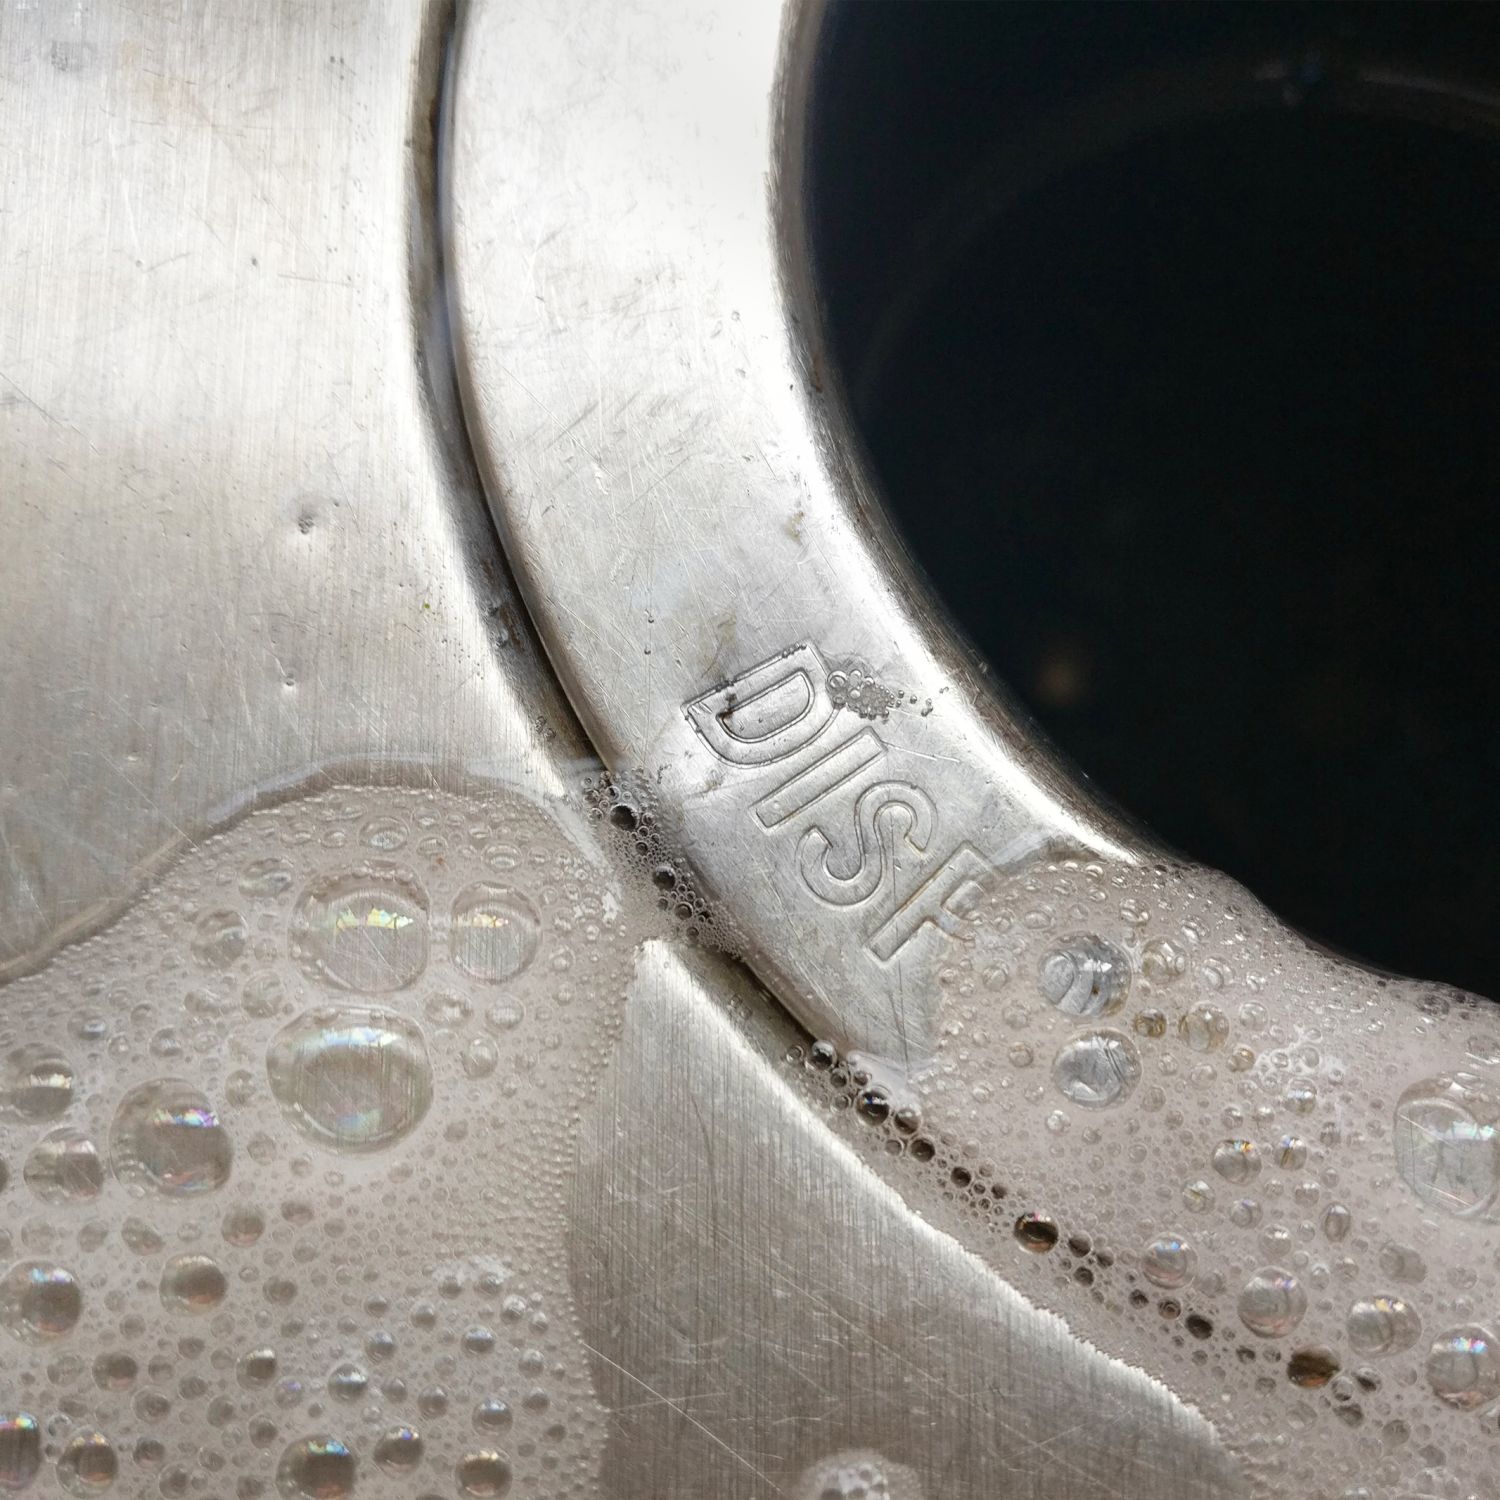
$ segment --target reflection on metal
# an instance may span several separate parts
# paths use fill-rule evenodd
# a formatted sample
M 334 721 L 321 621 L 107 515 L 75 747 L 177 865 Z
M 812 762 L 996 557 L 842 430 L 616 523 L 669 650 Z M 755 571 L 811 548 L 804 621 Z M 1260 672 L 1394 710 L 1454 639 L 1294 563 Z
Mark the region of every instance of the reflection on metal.
M 925 970 L 976 879 L 1048 844 L 1122 858 L 1143 845 L 1079 792 L 941 621 L 852 466 L 841 413 L 822 375 L 811 296 L 800 277 L 802 110 L 820 17 L 818 8 L 747 6 L 728 0 L 695 7 L 692 26 L 665 25 L 661 7 L 571 3 L 572 20 L 501 3 L 475 5 L 462 32 L 453 119 L 451 256 L 461 364 L 473 432 L 509 555 L 552 660 L 607 763 L 640 770 L 654 784 L 711 893 L 728 899 L 763 975 L 816 1033 L 903 1064 L 929 1055 L 931 1018 L 908 976 Z M 837 827 L 864 825 L 869 863 L 824 884 L 806 879 L 810 851 L 776 828 L 784 798 L 818 806 Z M 855 805 L 852 778 L 876 760 L 885 790 L 876 804 Z M 835 716 L 833 677 L 869 683 L 868 699 Z M 605 80 L 571 92 L 558 114 L 557 78 Z
M 0 334 L 0 433 L 7 543 L 0 564 L 0 973 L 34 972 L 66 940 L 127 910 L 148 874 L 238 809 L 332 780 L 519 788 L 589 838 L 565 799 L 591 754 L 509 588 L 458 415 L 437 257 L 434 118 L 449 17 L 441 5 L 256 2 L 195 12 L 150 1 L 0 12 L 6 278 Z M 799 1015 L 876 1052 L 922 1051 L 926 1021 L 888 981 L 909 945 L 935 945 L 966 876 L 1041 839 L 1129 852 L 993 696 L 978 667 L 936 626 L 860 490 L 788 332 L 763 181 L 796 161 L 768 127 L 779 23 L 770 6 L 581 11 L 474 6 L 462 31 L 451 186 L 457 299 L 482 458 L 551 657 L 606 758 L 650 770 L 715 892 L 730 890 L 761 965 Z M 574 1296 L 612 1425 L 602 1492 L 623 1497 L 796 1494 L 806 1475 L 879 1455 L 927 1496 L 1209 1496 L 1234 1485 L 1211 1431 L 1163 1389 L 1085 1347 L 902 1206 L 772 1074 L 791 1025 L 722 960 L 649 947 L 571 1203 Z M 806 739 L 780 717 L 748 730 L 724 689 L 768 661 L 805 661 L 809 713 L 836 694 L 853 734 Z M 776 832 L 785 808 L 841 791 L 841 768 L 879 761 L 882 796 L 828 804 L 869 831 L 871 864 L 852 868 Z M 813 21 L 792 21 L 788 129 Z M 752 747 L 745 762 L 714 749 L 720 731 Z

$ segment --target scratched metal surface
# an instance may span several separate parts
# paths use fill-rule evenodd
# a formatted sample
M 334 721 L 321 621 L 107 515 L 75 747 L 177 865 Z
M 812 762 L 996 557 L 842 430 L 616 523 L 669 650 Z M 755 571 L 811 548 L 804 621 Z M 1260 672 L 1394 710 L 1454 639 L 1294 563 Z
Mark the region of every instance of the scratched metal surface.
M 442 7 L 326 1 L 203 8 L 147 2 L 0 8 L 5 289 L 0 327 L 0 499 L 7 521 L 0 579 L 0 975 L 36 968 L 61 943 L 126 907 L 154 866 L 238 809 L 323 776 L 506 783 L 547 799 L 571 785 L 590 753 L 511 593 L 459 422 L 438 273 L 432 130 L 448 19 Z M 624 1498 L 791 1494 L 798 1465 L 830 1449 L 874 1443 L 914 1471 L 926 1496 L 1221 1496 L 1236 1482 L 1209 1428 L 1160 1387 L 1085 1348 L 906 1208 L 826 1132 L 777 1064 L 796 1027 L 727 963 L 657 943 L 648 951 L 572 1197 L 575 1293 L 613 1425 L 600 1490 Z M 679 713 L 675 672 L 695 685 L 785 635 L 784 598 L 754 594 L 726 639 L 645 690 L 640 662 L 599 645 L 599 670 L 621 675 L 614 747 L 633 742 L 643 715 Z M 558 92 L 549 118 L 497 110 L 522 161 L 549 132 L 573 175 L 550 179 L 560 202 L 601 140 L 561 129 L 583 118 L 593 42 L 577 36 L 573 53 L 536 37 L 535 75 Z M 588 353 L 560 336 L 555 357 L 596 400 L 629 405 L 630 391 L 607 388 L 607 342 L 639 340 L 643 360 L 691 369 L 715 328 L 691 319 L 667 329 L 633 319 Z M 681 48 L 676 63 L 717 91 L 725 38 L 692 6 L 665 22 L 653 8 L 626 15 Z M 762 414 L 775 470 L 819 463 L 797 404 Z M 929 640 L 909 599 L 887 591 L 901 646 L 871 654 L 932 674 Z M 1005 726 L 990 708 L 933 720 L 994 758 Z M 647 553 L 661 568 L 693 565 L 693 536 L 663 532 Z M 714 436 L 714 416 L 698 412 L 674 453 L 686 463 Z M 583 536 L 595 565 L 606 540 L 579 514 L 558 545 Z M 593 253 L 609 266 L 614 225 L 592 221 Z M 1031 785 L 1049 809 L 1066 799 L 1051 770 Z M 660 465 L 661 451 L 643 430 L 641 464 Z M 501 270 L 540 248 L 522 235 Z
M 476 447 L 520 586 L 564 683 L 607 763 L 640 770 L 657 785 L 706 884 L 733 908 L 762 971 L 815 1032 L 865 1053 L 919 1063 L 929 1050 L 932 994 L 913 977 L 928 972 L 966 878 L 1053 843 L 1127 861 L 1144 847 L 1060 767 L 941 618 L 869 492 L 817 346 L 817 315 L 803 275 L 801 173 L 803 115 L 821 17 L 819 5 L 695 4 L 680 25 L 671 5 L 568 0 L 535 10 L 497 2 L 472 6 L 462 31 L 452 137 L 452 279 L 464 385 Z M 863 745 L 824 766 L 825 783 L 877 762 L 884 784 L 868 807 L 867 848 L 888 838 L 880 889 L 807 878 L 809 851 L 784 835 L 788 812 L 763 801 L 807 769 L 809 744 L 826 756 L 859 722 L 850 712 L 832 730 L 825 676 L 869 677 Z M 590 87 L 558 97 L 557 76 L 588 77 Z
M 155 854 L 253 793 L 343 761 L 417 758 L 453 772 L 501 759 L 544 788 L 580 746 L 498 583 L 496 548 L 458 434 L 434 274 L 432 103 L 441 65 L 442 15 L 435 7 L 328 4 L 5 6 L 0 10 L 5 296 L 0 358 L 7 544 L 2 555 L 5 664 L 0 674 L 0 971 L 34 961 L 53 937 L 89 923 Z M 550 761 L 534 752 L 530 716 L 540 711 L 563 740 Z

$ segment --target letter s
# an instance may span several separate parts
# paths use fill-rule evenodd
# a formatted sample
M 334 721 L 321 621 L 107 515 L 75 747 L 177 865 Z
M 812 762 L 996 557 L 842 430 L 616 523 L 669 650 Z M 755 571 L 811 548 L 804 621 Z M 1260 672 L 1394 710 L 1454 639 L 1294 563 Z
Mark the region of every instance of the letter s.
M 895 854 L 896 820 L 904 821 L 903 839 L 917 852 L 925 852 L 937 822 L 937 811 L 931 799 L 917 788 L 901 781 L 880 781 L 864 789 L 853 808 L 858 853 L 852 870 L 840 873 L 830 861 L 831 842 L 819 827 L 807 830 L 798 844 L 799 869 L 808 887 L 823 900 L 838 906 L 853 906 L 870 898 L 878 889 Z

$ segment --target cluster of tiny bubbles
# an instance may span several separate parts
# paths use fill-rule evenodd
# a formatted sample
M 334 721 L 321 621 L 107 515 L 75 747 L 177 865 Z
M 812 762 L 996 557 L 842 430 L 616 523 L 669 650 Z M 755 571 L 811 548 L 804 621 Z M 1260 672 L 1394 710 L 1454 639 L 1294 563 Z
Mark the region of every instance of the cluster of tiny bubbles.
M 677 938 L 710 946 L 732 958 L 745 951 L 745 945 L 729 914 L 709 901 L 700 891 L 686 860 L 677 853 L 669 825 L 646 775 L 616 771 L 610 774 L 590 774 L 582 781 L 582 794 L 590 819 L 610 836 L 614 853 L 629 874 L 654 889 L 657 909 L 672 919 Z
M 624 888 L 603 848 L 577 842 L 586 819 L 504 790 L 336 789 L 253 812 L 192 848 L 117 923 L 7 986 L 0 1004 L 0 1492 L 338 1500 L 346 1496 L 584 1497 L 596 1493 L 605 1430 L 569 1285 L 566 1196 L 579 1122 L 611 1053 L 639 941 L 664 929 L 653 886 Z
M 915 1473 L 907 1466 L 893 1462 L 877 1452 L 866 1450 L 848 1450 L 820 1459 L 805 1469 L 789 1492 L 790 1500 L 923 1500 Z
M 818 1041 L 787 1054 L 825 1115 L 922 1214 L 973 1247 L 1028 1296 L 1064 1316 L 1083 1338 L 1159 1379 L 1214 1421 L 1256 1493 L 1339 1500 L 1386 1493 L 1466 1497 L 1489 1492 L 1500 1383 L 1500 1021 L 1488 1003 L 1455 991 L 1370 973 L 1310 947 L 1224 876 L 1184 865 L 1110 865 L 1082 858 L 1041 858 L 998 879 L 925 950 L 939 1007 L 928 1059 L 908 1070 Z

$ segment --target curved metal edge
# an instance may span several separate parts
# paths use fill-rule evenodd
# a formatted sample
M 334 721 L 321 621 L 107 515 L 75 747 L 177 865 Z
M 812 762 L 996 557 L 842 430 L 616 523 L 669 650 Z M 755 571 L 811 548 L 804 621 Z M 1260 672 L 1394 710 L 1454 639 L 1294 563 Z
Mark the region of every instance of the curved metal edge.
M 534 15 L 487 3 L 466 10 L 454 96 L 449 234 L 461 380 L 476 450 L 512 565 L 556 670 L 606 762 L 641 774 L 713 899 L 733 913 L 749 960 L 813 1031 L 909 1068 L 930 1052 L 931 998 L 907 976 L 929 971 L 967 891 L 994 869 L 1056 845 L 1132 860 L 1150 846 L 1092 798 L 1005 702 L 935 606 L 885 522 L 823 372 L 799 229 L 801 124 L 820 12 L 714 3 L 682 12 L 668 0 L 623 7 L 573 0 Z

